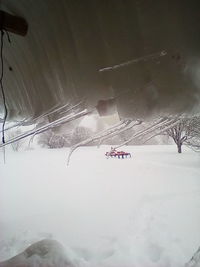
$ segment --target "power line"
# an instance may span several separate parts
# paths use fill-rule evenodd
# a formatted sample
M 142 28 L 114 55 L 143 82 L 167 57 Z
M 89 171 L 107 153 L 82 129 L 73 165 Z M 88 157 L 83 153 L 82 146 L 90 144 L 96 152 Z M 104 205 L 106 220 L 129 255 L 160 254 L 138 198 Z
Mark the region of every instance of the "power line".
M 4 32 L 1 28 L 1 35 L 0 52 L 0 56 L 1 68 L 0 85 L 2 94 L 4 109 L 4 115 L 2 127 L 2 143 L 5 143 L 5 132 L 4 134 L 5 125 L 8 114 L 8 109 L 7 107 L 5 93 L 3 85 L 4 69 L 3 51 L 4 39 Z

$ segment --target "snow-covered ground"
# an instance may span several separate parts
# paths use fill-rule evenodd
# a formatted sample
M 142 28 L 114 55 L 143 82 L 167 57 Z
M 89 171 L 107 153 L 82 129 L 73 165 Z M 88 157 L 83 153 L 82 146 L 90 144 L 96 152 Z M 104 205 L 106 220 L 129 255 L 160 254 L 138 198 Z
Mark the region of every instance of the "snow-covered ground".
M 44 238 L 52 238 L 62 243 L 72 258 L 79 262 L 79 266 L 99 267 L 183 267 L 189 260 L 200 245 L 200 155 L 184 148 L 183 154 L 178 154 L 175 146 L 147 146 L 127 147 L 123 149 L 132 153 L 132 159 L 105 159 L 104 152 L 110 149 L 107 145 L 100 148 L 92 147 L 79 148 L 72 156 L 69 167 L 66 166 L 68 149 L 39 149 L 27 151 L 15 152 L 7 150 L 5 166 L 3 162 L 3 155 L 0 159 L 0 230 L 0 261 L 11 257 L 24 250 L 29 244 Z

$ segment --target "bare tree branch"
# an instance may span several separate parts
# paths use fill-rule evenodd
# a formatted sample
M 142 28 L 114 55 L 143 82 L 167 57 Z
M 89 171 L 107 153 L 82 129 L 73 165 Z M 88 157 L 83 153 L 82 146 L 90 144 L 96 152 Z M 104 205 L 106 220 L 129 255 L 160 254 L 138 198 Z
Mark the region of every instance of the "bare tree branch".
M 162 57 L 168 54 L 167 53 L 166 51 L 161 51 L 161 52 L 148 55 L 127 61 L 113 66 L 106 67 L 99 69 L 99 72 L 102 72 L 114 70 L 119 68 L 127 66 L 133 64 L 139 63 L 139 62 L 151 60 L 159 57 Z
M 62 124 L 70 122 L 74 120 L 82 117 L 86 115 L 90 114 L 95 110 L 87 111 L 86 109 L 75 114 L 65 116 L 50 123 L 41 127 L 36 130 L 29 131 L 28 133 L 25 133 L 7 141 L 6 143 L 2 144 L 0 144 L 0 147 L 2 147 L 12 143 L 20 140 L 29 136 L 36 135 L 41 133 L 58 126 L 62 125 Z
M 152 135 L 143 142 L 143 145 L 145 143 L 154 137 L 159 135 L 163 135 L 166 131 L 170 130 L 172 126 L 173 127 L 176 126 L 180 121 L 182 119 L 178 120 L 173 123 L 170 121 L 169 124 L 168 128 L 166 124 L 165 127 L 165 128 L 158 132 Z
M 158 129 L 160 128 L 158 127 L 165 126 L 163 125 L 168 124 L 171 119 L 167 118 L 161 118 L 155 122 L 150 126 L 146 128 L 143 130 L 139 131 L 139 132 L 134 134 L 131 138 L 119 145 L 114 148 L 116 149 L 123 146 L 127 144 L 136 138 L 147 135 L 148 134 Z
M 122 121 L 107 129 L 100 132 L 101 133 L 96 134 L 89 138 L 71 147 L 68 157 L 67 161 L 67 165 L 69 165 L 70 159 L 72 154 L 78 147 L 87 145 L 88 144 L 97 140 L 105 138 L 105 139 L 111 137 L 112 134 L 116 135 L 141 123 L 139 120 L 135 122 L 131 122 L 133 121 L 129 119 L 126 119 Z
M 196 115 L 198 116 L 187 117 L 183 115 L 182 116 L 176 117 L 174 118 L 174 122 L 166 128 L 160 127 L 158 132 L 156 132 L 146 140 L 145 141 L 144 143 L 156 136 L 166 134 L 172 138 L 176 144 L 178 149 L 178 152 L 181 153 L 181 148 L 183 144 L 184 143 L 189 146 L 195 150 L 200 150 L 200 121 L 200 116 Z
M 133 128 L 134 126 L 139 125 L 143 122 L 140 120 L 135 121 L 137 122 L 132 122 L 128 125 L 126 126 L 122 129 L 116 132 L 114 132 L 100 139 L 99 145 L 97 146 L 100 146 L 104 140 L 105 141 L 107 139 L 111 138 L 119 134 L 129 130 Z

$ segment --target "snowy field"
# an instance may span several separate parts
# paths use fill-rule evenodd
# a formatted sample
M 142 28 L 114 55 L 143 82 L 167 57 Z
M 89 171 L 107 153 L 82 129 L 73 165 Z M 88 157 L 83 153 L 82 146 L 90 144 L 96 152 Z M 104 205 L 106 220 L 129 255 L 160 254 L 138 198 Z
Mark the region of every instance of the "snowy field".
M 183 147 L 183 154 L 178 154 L 175 146 L 147 146 L 127 147 L 123 149 L 132 153 L 132 159 L 106 159 L 103 154 L 110 149 L 107 145 L 100 148 L 92 147 L 80 148 L 72 154 L 70 165 L 66 166 L 68 150 L 64 149 L 51 150 L 47 149 L 40 149 L 17 152 L 7 151 L 5 166 L 3 162 L 3 155 L 0 154 L 0 176 L 1 180 L 0 191 L 0 261 L 5 260 L 24 250 L 30 243 L 46 238 L 52 238 L 62 243 L 70 257 L 78 262 L 78 266 L 95 267 L 183 267 L 190 259 L 200 245 L 200 155 Z

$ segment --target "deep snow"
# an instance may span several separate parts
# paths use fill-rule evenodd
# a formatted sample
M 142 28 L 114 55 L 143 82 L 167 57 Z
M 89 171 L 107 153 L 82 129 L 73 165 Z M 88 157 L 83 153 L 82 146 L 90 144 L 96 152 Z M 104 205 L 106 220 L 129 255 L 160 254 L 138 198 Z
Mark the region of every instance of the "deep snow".
M 183 154 L 177 154 L 175 146 L 145 146 L 129 147 L 122 148 L 132 153 L 132 159 L 106 159 L 104 155 L 105 151 L 109 150 L 109 146 L 79 148 L 72 156 L 69 167 L 66 166 L 68 150 L 64 149 L 53 150 L 47 149 L 40 149 L 17 152 L 7 151 L 7 160 L 4 166 L 2 156 L 0 159 L 0 175 L 1 179 L 0 194 L 0 261 L 9 258 L 25 249 L 29 244 L 44 238 L 52 238 L 57 240 L 65 246 L 69 256 L 79 262 L 79 266 L 96 267 L 175 267 L 184 266 L 190 259 L 200 245 L 200 156 L 192 151 L 184 148 Z

